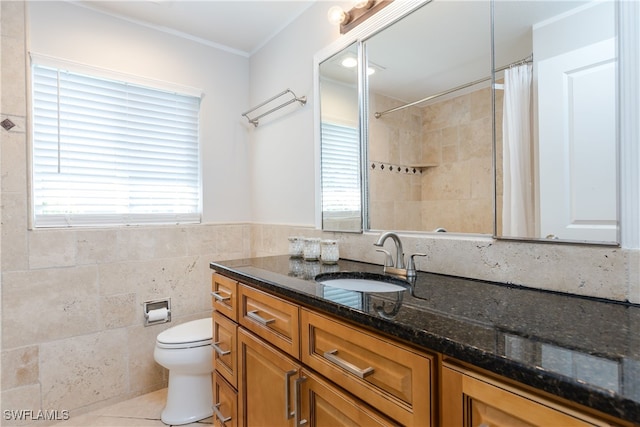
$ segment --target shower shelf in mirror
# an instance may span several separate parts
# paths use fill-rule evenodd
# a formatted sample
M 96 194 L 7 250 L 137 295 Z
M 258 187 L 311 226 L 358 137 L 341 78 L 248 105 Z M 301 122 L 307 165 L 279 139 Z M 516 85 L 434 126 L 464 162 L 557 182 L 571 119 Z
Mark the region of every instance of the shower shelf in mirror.
M 370 164 L 370 168 L 372 171 L 376 171 L 391 172 L 407 174 L 421 174 L 423 170 L 428 167 L 432 167 L 439 166 L 436 164 L 431 164 L 409 165 L 398 165 L 389 163 L 373 161 Z
M 438 164 L 434 163 L 425 163 L 421 164 L 417 164 L 408 166 L 414 168 L 421 170 L 421 171 L 428 168 L 440 166 Z

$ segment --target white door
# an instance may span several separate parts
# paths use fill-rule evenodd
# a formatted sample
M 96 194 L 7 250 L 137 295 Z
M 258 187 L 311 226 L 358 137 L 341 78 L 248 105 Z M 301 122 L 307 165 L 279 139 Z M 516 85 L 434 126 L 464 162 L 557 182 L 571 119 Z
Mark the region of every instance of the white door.
M 615 40 L 611 39 L 538 62 L 539 175 L 540 195 L 540 237 L 546 237 L 572 240 L 617 242 L 616 91 L 616 69 Z

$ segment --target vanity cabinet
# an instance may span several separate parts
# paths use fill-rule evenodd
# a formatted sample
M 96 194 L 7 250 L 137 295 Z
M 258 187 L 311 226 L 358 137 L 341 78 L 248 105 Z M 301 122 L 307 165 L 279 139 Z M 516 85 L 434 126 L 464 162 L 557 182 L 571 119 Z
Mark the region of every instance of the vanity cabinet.
M 627 426 L 631 424 L 514 383 L 499 376 L 486 373 L 445 356 L 416 348 L 370 330 L 300 305 L 214 273 L 213 285 L 223 298 L 214 300 L 214 424 L 227 426 L 388 426 L 397 425 L 426 427 L 517 426 Z
M 412 404 L 422 399 L 411 385 L 429 378 L 430 360 L 414 361 L 410 353 L 395 350 L 383 339 L 337 322 L 316 314 L 297 305 L 240 283 L 233 284 L 214 278 L 212 284 L 225 283 L 227 288 L 237 296 L 237 323 L 223 313 L 216 308 L 213 312 L 214 340 L 214 424 L 228 426 L 253 426 L 257 425 L 290 426 L 393 426 L 405 424 L 430 426 L 430 396 L 411 418 L 414 422 L 406 423 Z M 376 372 L 364 381 L 342 366 L 319 373 L 308 368 L 300 354 L 301 340 L 320 350 L 328 345 L 339 344 L 335 357 L 345 357 L 355 363 L 352 355 L 359 357 L 357 363 L 372 363 Z M 335 327 L 348 329 L 352 336 L 344 337 L 357 343 L 359 350 L 345 341 L 340 342 L 334 337 L 332 341 L 327 341 L 325 332 L 308 337 L 307 332 L 312 324 L 324 331 Z M 365 352 L 366 346 L 378 346 L 380 351 L 388 353 L 384 356 Z M 406 363 L 416 370 L 426 371 L 426 375 L 407 372 Z M 407 357 L 413 361 L 404 360 L 400 363 L 390 363 L 389 356 L 402 359 Z M 301 327 L 302 318 L 306 323 L 306 327 Z M 423 415 L 425 422 L 418 421 Z
M 532 393 L 513 386 L 502 381 L 456 365 L 444 363 L 441 372 L 441 426 L 488 426 L 495 427 L 520 426 L 524 427 L 533 426 L 608 426 L 613 425 L 581 412 Z

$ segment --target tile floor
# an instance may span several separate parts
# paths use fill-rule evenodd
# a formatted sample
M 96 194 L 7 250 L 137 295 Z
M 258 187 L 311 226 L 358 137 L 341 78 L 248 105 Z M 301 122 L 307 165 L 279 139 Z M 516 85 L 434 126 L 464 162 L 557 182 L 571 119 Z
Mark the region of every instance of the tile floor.
M 160 415 L 163 408 L 166 397 L 167 389 L 165 388 L 91 412 L 73 417 L 68 420 L 55 424 L 56 427 L 167 427 L 160 419 Z M 183 425 L 185 427 L 204 427 L 208 425 L 213 425 L 213 420 L 211 417 L 194 423 Z

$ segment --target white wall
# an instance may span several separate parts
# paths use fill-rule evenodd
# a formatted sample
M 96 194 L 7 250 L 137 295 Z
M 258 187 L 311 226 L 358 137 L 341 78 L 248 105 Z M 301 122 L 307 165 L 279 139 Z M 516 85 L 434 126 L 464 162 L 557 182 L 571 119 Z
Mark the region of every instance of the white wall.
M 60 1 L 28 2 L 30 41 L 30 50 L 33 52 L 136 76 L 202 89 L 204 93 L 200 115 L 204 222 L 250 221 L 250 205 L 249 182 L 246 167 L 248 160 L 248 134 L 239 114 L 246 109 L 249 93 L 249 59 L 140 26 L 82 7 Z
M 314 109 L 313 57 L 315 53 L 339 37 L 339 28 L 330 25 L 327 19 L 328 8 L 341 2 L 318 1 L 251 58 L 250 77 L 250 91 L 252 104 L 257 104 L 289 87 L 299 96 L 306 95 L 308 100 L 306 106 L 291 105 L 264 119 L 262 124 L 251 131 L 251 158 L 250 169 L 252 173 L 253 220 L 260 223 L 268 223 L 313 226 L 315 221 L 315 202 Z
M 359 119 L 358 114 L 359 109 L 358 104 L 358 92 L 356 87 L 341 82 L 333 81 L 327 79 L 322 82 L 322 98 L 321 102 L 322 120 L 347 126 L 357 127 Z

